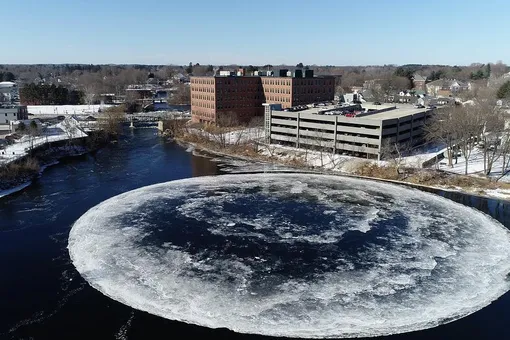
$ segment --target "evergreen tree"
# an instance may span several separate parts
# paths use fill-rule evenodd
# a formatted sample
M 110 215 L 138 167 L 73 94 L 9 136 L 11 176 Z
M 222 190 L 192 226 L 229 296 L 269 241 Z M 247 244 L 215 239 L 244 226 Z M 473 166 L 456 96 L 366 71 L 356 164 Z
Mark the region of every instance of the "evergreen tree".
M 458 73 L 462 71 L 462 68 L 456 65 L 454 67 L 453 65 L 452 72 L 454 73 Z
M 411 79 L 417 70 L 415 67 L 411 66 L 401 66 L 397 68 L 394 73 L 394 76 L 401 77 L 405 77 L 409 79 Z
M 0 73 L 0 81 L 7 81 L 11 82 L 15 80 L 15 77 L 13 73 L 11 72 L 6 72 L 4 73 Z
M 26 130 L 26 126 L 24 122 L 19 122 L 19 123 L 16 130 L 22 132 L 24 132 Z
M 489 62 L 486 66 L 486 73 L 485 77 L 488 78 L 490 77 L 491 73 L 491 67 Z
M 191 74 L 193 70 L 193 64 L 190 62 L 188 66 L 186 67 L 185 71 L 189 74 Z
M 498 89 L 497 94 L 497 98 L 499 99 L 510 98 L 510 81 L 507 81 Z
M 69 91 L 66 87 L 51 85 L 39 85 L 31 83 L 20 89 L 20 95 L 22 103 L 26 105 L 77 105 L 83 103 L 83 94 L 81 91 L 73 90 Z
M 485 78 L 485 74 L 483 70 L 481 69 L 479 69 L 476 73 L 472 72 L 471 73 L 470 77 L 472 80 L 476 80 L 483 79 Z

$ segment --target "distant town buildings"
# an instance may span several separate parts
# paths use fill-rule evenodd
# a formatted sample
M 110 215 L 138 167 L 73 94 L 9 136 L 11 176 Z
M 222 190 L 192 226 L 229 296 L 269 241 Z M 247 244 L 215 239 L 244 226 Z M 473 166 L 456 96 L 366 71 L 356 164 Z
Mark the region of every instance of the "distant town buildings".
M 240 121 L 246 121 L 255 116 L 262 116 L 264 111 L 262 105 L 263 103 L 280 104 L 283 109 L 316 102 L 330 101 L 334 100 L 335 84 L 334 77 L 316 77 L 311 70 L 302 71 L 298 70 L 291 72 L 287 70 L 280 70 L 275 77 L 273 71 L 258 71 L 252 76 L 245 76 L 245 70 L 241 69 L 236 73 L 229 71 L 220 71 L 219 76 L 201 77 L 190 77 L 192 121 L 197 122 L 204 122 L 217 123 L 220 117 L 229 113 L 235 114 Z
M 6 104 L 4 103 L 13 104 L 18 104 L 20 100 L 19 97 L 19 90 L 17 84 L 13 82 L 9 82 L 5 81 L 6 82 L 0 82 L 0 104 Z
M 431 96 L 441 96 L 448 97 L 456 94 L 460 92 L 471 90 L 471 83 L 458 80 L 454 79 L 439 79 L 426 84 L 427 93 Z

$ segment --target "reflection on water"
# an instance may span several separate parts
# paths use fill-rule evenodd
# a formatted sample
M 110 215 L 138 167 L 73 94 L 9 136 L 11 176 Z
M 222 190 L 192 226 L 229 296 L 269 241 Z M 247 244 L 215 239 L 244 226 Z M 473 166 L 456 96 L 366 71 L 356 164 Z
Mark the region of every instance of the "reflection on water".
M 191 158 L 192 176 L 195 177 L 202 176 L 210 174 L 217 174 L 219 173 L 219 169 L 217 163 L 212 161 L 209 158 L 194 156 Z

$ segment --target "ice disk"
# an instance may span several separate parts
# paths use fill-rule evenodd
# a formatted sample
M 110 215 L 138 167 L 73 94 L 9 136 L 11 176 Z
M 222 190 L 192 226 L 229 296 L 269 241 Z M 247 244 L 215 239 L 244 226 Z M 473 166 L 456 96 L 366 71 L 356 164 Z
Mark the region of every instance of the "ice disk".
M 69 235 L 69 250 L 72 261 L 83 277 L 100 292 L 129 306 L 166 318 L 213 328 L 225 327 L 238 332 L 280 336 L 314 338 L 377 336 L 429 328 L 464 317 L 486 306 L 510 289 L 510 233 L 500 223 L 478 211 L 432 194 L 388 184 L 341 177 L 301 174 L 268 173 L 193 178 L 149 186 L 116 196 L 92 208 L 75 222 Z

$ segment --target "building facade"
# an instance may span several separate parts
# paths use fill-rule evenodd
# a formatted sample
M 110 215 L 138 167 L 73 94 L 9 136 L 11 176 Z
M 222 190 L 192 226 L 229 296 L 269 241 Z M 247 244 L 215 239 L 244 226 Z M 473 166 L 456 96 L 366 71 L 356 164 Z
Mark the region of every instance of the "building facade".
M 427 93 L 431 96 L 446 96 L 444 97 L 452 96 L 460 92 L 471 90 L 472 86 L 470 82 L 466 82 L 453 79 L 440 79 L 426 84 Z
M 299 112 L 287 112 L 275 109 L 270 105 L 265 105 L 265 136 L 267 143 L 289 145 L 297 148 L 314 149 L 321 149 L 329 152 L 373 159 L 381 159 L 383 152 L 383 148 L 386 144 L 405 143 L 415 146 L 423 143 L 424 139 L 423 127 L 426 120 L 432 113 L 432 109 L 417 109 L 413 108 L 399 109 L 395 107 L 388 107 L 356 115 L 356 113 L 339 114 L 333 113 L 338 109 L 324 110 L 307 110 Z
M 222 116 L 225 117 L 230 113 L 235 114 L 239 120 L 247 120 L 251 117 L 262 114 L 262 108 L 263 98 L 261 85 L 259 77 L 221 77 L 192 77 L 190 81 L 191 95 L 191 102 L 192 120 L 196 122 L 208 122 L 215 123 L 220 121 Z
M 0 107 L 0 125 L 7 125 L 12 121 L 17 120 L 18 113 L 18 109 L 16 108 L 12 108 Z
M 197 122 L 203 122 L 218 123 L 222 116 L 226 116 L 230 113 L 235 114 L 240 121 L 249 121 L 253 116 L 263 116 L 263 103 L 280 104 L 284 109 L 316 102 L 330 101 L 334 99 L 335 82 L 334 77 L 284 77 L 262 76 L 216 76 L 214 77 L 191 77 L 191 101 L 192 121 Z
M 414 74 L 412 78 L 412 81 L 413 89 L 421 91 L 425 91 L 426 90 L 425 83 L 426 85 L 426 80 L 427 78 L 418 74 Z
M 17 84 L 13 82 L 0 82 L 0 130 L 8 130 L 10 122 L 20 120 L 28 119 L 28 114 L 27 107 L 20 105 L 19 98 L 19 90 Z

